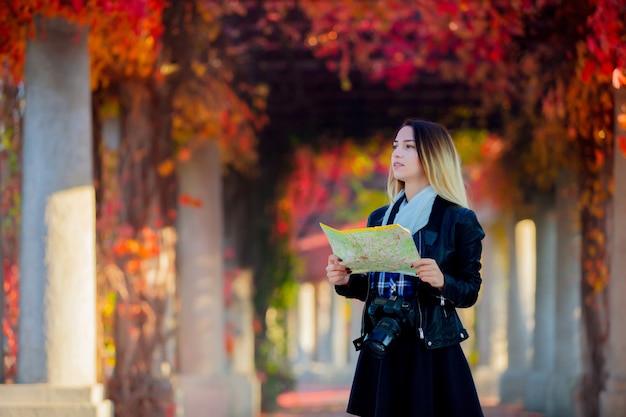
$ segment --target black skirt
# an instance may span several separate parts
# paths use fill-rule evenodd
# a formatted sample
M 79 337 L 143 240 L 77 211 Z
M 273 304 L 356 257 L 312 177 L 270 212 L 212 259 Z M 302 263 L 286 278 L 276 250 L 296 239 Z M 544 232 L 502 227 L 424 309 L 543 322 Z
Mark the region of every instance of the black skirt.
M 419 340 L 413 331 L 404 331 L 393 348 L 384 359 L 379 360 L 364 350 L 360 352 L 348 405 L 347 412 L 358 416 L 369 417 L 483 417 L 482 411 L 472 375 L 466 358 L 459 344 L 444 348 L 431 350 L 425 349 L 423 341 Z

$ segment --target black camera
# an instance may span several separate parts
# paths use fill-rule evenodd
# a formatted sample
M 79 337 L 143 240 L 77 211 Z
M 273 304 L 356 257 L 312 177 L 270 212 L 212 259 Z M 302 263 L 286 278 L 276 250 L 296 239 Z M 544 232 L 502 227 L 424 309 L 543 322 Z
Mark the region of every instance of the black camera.
M 367 334 L 363 340 L 363 345 L 374 357 L 381 358 L 393 347 L 394 343 L 400 335 L 403 327 L 414 328 L 414 317 L 415 311 L 414 306 L 411 302 L 395 296 L 389 298 L 381 297 L 376 297 L 368 307 L 368 313 L 374 326 L 373 330 Z

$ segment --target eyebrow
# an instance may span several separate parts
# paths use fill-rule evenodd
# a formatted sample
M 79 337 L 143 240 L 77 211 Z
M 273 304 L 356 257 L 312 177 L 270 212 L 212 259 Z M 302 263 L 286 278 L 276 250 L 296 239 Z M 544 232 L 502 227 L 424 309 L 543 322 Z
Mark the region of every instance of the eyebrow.
M 401 139 L 402 142 L 415 142 L 415 139 Z M 398 142 L 400 141 L 396 138 L 394 138 L 393 142 Z

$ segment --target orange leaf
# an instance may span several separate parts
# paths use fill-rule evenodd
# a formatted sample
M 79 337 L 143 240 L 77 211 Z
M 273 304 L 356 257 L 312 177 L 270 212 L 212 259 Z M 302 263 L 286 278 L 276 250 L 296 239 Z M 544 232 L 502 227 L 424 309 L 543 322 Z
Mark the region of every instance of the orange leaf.
M 189 160 L 191 156 L 191 152 L 189 148 L 185 147 L 183 148 L 181 148 L 178 152 L 178 158 L 179 160 L 184 162 Z
M 170 159 L 167 159 L 167 160 L 158 165 L 157 171 L 162 177 L 166 177 L 170 175 L 171 175 L 174 170 L 175 166 L 174 162 Z
M 113 252 L 117 255 L 123 255 L 127 253 L 127 244 L 126 246 L 125 242 L 119 242 L 115 244 L 114 244 L 112 250 L 113 248 Z
M 190 194 L 184 193 L 179 196 L 179 203 L 182 205 L 186 205 L 198 208 L 202 207 L 202 203 L 200 199 L 194 198 L 189 195 Z
M 138 259 L 134 259 L 129 261 L 126 263 L 126 268 L 125 268 L 127 272 L 132 274 L 138 272 L 140 269 L 141 264 L 139 260 Z
M 140 249 L 140 245 L 138 241 L 133 239 L 130 239 L 126 241 L 126 245 L 129 253 L 138 253 Z

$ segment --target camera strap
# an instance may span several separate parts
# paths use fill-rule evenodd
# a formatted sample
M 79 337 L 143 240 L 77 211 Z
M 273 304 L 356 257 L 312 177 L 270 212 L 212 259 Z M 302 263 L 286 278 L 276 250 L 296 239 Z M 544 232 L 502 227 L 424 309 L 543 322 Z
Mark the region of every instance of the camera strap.
M 403 197 L 398 199 L 394 204 L 390 213 L 387 223 L 387 225 L 392 224 L 400 208 L 401 204 L 405 201 L 407 201 L 406 196 L 405 194 Z

